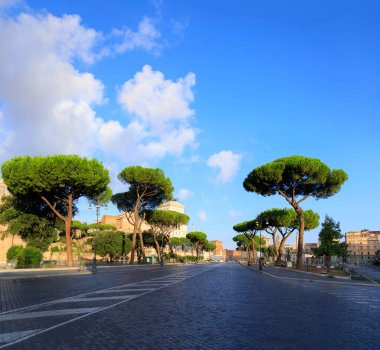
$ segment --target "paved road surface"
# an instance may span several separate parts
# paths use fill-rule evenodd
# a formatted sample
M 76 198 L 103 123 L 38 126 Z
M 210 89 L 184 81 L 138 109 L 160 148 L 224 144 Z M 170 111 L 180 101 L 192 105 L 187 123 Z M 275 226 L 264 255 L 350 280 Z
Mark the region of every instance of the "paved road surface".
M 1 302 L 0 325 L 0 349 L 182 349 L 369 349 L 376 349 L 380 343 L 380 288 L 375 285 L 354 285 L 295 279 L 275 278 L 233 263 L 216 265 L 207 265 L 123 268 L 103 269 L 96 275 L 84 275 L 0 280 Z

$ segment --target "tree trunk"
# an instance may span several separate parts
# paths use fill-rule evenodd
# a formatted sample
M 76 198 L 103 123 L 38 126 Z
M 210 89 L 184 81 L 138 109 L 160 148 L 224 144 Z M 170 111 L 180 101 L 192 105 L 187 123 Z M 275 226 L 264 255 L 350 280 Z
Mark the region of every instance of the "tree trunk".
M 331 256 L 326 255 L 325 258 L 325 264 L 327 268 L 327 272 L 329 273 L 330 272 L 331 260 Z
M 305 226 L 305 222 L 304 213 L 302 209 L 302 208 L 297 205 L 294 207 L 298 216 L 300 225 L 299 230 L 298 244 L 297 253 L 297 258 L 296 269 L 301 270 L 303 269 L 303 242 Z
M 158 242 L 155 234 L 153 234 L 153 238 L 155 243 L 155 248 L 157 252 L 158 257 L 158 261 L 161 262 L 161 253 L 160 246 Z
M 132 237 L 132 246 L 131 253 L 130 264 L 134 264 L 135 260 L 136 242 L 136 236 L 137 234 L 139 221 L 138 216 L 138 208 L 139 207 L 135 206 L 134 211 L 134 227 Z
M 282 256 L 285 243 L 285 237 L 283 237 L 278 248 L 277 256 L 275 264 L 277 266 L 281 265 L 281 260 L 282 262 L 281 258 Z
M 246 248 L 246 252 L 247 264 L 249 267 L 250 263 L 250 254 L 249 247 L 247 244 Z
M 276 257 L 278 257 L 279 253 L 279 247 L 277 245 L 276 236 L 276 232 L 275 232 L 271 234 L 272 236 L 273 245 L 275 252 Z
M 71 235 L 72 215 L 72 210 L 73 200 L 72 193 L 69 194 L 68 203 L 68 215 L 65 221 L 65 232 L 66 240 L 67 260 L 67 264 L 68 268 L 73 266 L 73 261 L 71 245 Z
M 256 263 L 257 259 L 257 256 L 254 244 L 254 238 L 253 236 L 252 243 L 252 255 L 253 263 Z

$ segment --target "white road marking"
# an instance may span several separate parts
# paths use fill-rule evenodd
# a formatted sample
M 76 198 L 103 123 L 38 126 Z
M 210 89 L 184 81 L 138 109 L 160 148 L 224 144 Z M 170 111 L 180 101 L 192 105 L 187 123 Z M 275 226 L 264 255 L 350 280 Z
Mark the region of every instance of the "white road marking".
M 62 310 L 53 310 L 38 312 L 39 311 L 19 313 L 23 310 L 33 310 L 43 306 L 69 302 L 72 300 L 79 299 L 83 297 L 103 292 L 110 292 L 115 291 L 116 288 L 131 287 L 145 287 L 148 285 L 139 285 L 139 282 L 113 287 L 98 291 L 90 292 L 80 295 L 56 300 L 49 302 L 34 305 L 14 310 L 10 310 L 0 314 L 0 321 L 5 320 L 15 320 L 24 318 L 28 318 L 52 316 L 57 316 L 67 314 L 82 313 L 82 315 L 73 318 L 44 329 L 37 330 L 30 334 L 29 333 L 0 346 L 0 349 L 22 342 L 37 335 L 45 333 L 97 313 L 110 309 L 134 299 L 147 294 L 164 288 L 193 277 L 202 273 L 207 272 L 221 265 L 216 265 L 196 273 L 191 273 L 184 277 L 181 275 L 181 280 L 175 280 L 169 284 L 162 284 L 162 283 L 153 285 L 154 288 L 144 288 L 144 291 L 140 294 L 134 295 L 127 298 L 122 298 L 122 300 L 111 305 L 93 308 L 86 308 Z M 173 276 L 178 277 L 175 273 Z M 150 283 L 151 280 L 145 281 Z
M 66 315 L 79 314 L 90 313 L 98 310 L 101 307 L 96 307 L 94 308 L 81 308 L 73 309 L 53 310 L 41 311 L 21 313 L 18 313 L 3 315 L 0 316 L 0 322 L 14 320 L 27 319 L 34 318 L 38 318 L 50 316 L 57 316 Z
M 150 291 L 155 289 L 153 288 L 124 288 L 120 289 L 113 289 L 109 290 L 101 291 L 94 292 L 94 294 L 100 294 L 113 293 L 133 291 Z
M 73 298 L 68 301 L 69 302 L 85 302 L 94 301 L 113 300 L 117 300 L 126 299 L 138 296 L 136 295 L 118 295 L 120 296 L 116 296 L 98 297 L 91 297 Z
M 0 343 L 7 343 L 32 334 L 36 333 L 40 331 L 40 329 L 36 329 L 34 330 L 29 330 L 16 332 L 6 333 L 0 334 Z

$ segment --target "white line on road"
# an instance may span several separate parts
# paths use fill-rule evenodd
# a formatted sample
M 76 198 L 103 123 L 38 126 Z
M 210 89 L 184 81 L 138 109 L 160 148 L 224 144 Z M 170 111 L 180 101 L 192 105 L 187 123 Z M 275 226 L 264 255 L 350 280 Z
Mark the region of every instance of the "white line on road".
M 36 330 L 31 330 L 15 332 L 7 333 L 0 334 L 0 343 L 7 343 L 32 334 L 36 333 L 40 331 L 40 329 L 34 329 Z
M 0 322 L 14 320 L 37 318 L 52 316 L 56 316 L 76 314 L 80 314 L 89 313 L 97 311 L 101 307 L 97 307 L 93 308 L 86 308 L 70 309 L 56 310 L 52 310 L 32 312 L 22 313 L 18 313 L 3 315 L 0 316 Z
M 113 300 L 122 300 L 138 296 L 136 295 L 118 295 L 120 296 L 116 296 L 98 297 L 92 297 L 74 298 L 71 299 L 67 302 L 87 302 L 94 301 Z
M 32 334 L 27 335 L 5 344 L 0 346 L 0 349 L 22 342 L 28 339 L 37 335 L 42 334 L 65 325 L 100 312 L 104 311 L 127 302 L 134 299 L 152 292 L 165 288 L 169 286 L 193 277 L 202 273 L 207 272 L 221 265 L 215 265 L 199 272 L 189 275 L 185 278 L 178 281 L 175 281 L 168 285 L 159 286 L 157 285 L 155 289 L 150 289 L 145 292 L 127 299 L 124 299 L 111 305 L 103 307 L 93 308 L 87 308 L 94 310 L 79 316 L 44 329 L 38 331 Z M 44 312 L 28 312 L 30 313 L 18 314 L 14 314 L 6 313 L 0 314 L 0 321 L 2 317 L 9 317 L 10 320 L 12 316 L 31 314 L 39 314 Z M 75 297 L 67 298 L 51 302 L 38 305 L 40 306 L 50 304 L 63 303 L 79 297 L 80 296 Z M 94 292 L 91 292 L 80 295 L 81 296 L 94 294 Z M 105 290 L 108 290 L 124 287 L 122 286 L 117 287 L 109 288 Z M 138 285 L 138 282 L 136 283 L 124 285 L 125 286 Z M 57 313 L 57 310 L 52 311 L 53 312 Z M 76 310 L 84 310 L 84 308 Z M 61 310 L 62 311 L 68 311 L 66 310 Z

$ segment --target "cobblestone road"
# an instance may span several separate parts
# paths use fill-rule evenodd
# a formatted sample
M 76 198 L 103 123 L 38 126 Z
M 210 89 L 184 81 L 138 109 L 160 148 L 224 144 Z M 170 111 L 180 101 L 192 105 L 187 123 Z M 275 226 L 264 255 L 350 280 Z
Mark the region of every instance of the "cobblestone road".
M 376 349 L 380 341 L 380 287 L 372 285 L 365 285 L 313 282 L 309 280 L 276 278 L 232 263 L 228 264 L 175 267 L 123 268 L 103 270 L 96 275 L 65 276 L 1 281 L 0 348 L 16 349 L 230 349 Z

